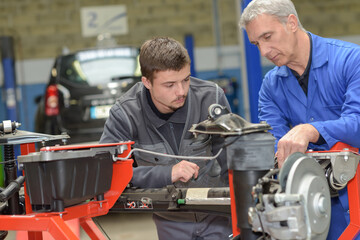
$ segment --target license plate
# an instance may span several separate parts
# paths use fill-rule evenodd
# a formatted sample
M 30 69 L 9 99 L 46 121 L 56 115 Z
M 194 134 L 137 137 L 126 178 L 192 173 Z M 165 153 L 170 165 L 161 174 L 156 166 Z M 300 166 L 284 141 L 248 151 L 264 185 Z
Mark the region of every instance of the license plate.
M 102 106 L 92 106 L 90 110 L 90 115 L 91 119 L 98 119 L 107 118 L 109 115 L 110 107 L 111 109 L 112 105 L 104 105 Z

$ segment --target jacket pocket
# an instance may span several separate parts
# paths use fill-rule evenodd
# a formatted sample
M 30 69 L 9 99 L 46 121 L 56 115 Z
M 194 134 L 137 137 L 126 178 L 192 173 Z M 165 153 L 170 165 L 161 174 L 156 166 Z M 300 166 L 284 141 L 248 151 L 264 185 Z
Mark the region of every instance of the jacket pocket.
M 164 156 L 160 156 L 156 154 L 144 152 L 142 151 L 135 151 L 134 154 L 135 160 L 139 166 L 147 166 L 164 165 L 175 164 L 176 160 L 172 158 Z M 158 143 L 156 144 L 147 145 L 143 144 L 138 144 L 136 147 L 146 151 L 148 151 L 165 154 L 167 153 L 165 145 L 162 143 Z
M 329 105 L 324 107 L 326 111 L 331 112 L 331 113 L 336 115 L 339 116 L 340 116 L 342 107 L 342 105 Z

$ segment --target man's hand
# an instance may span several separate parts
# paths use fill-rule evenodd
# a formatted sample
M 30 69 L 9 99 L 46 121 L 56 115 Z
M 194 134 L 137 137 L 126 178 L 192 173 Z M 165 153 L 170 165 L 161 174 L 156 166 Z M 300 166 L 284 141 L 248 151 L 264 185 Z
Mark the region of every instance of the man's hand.
M 280 139 L 277 146 L 277 150 L 276 154 L 279 166 L 281 168 L 286 158 L 293 153 L 300 152 L 304 153 L 307 149 L 309 142 L 316 143 L 320 135 L 316 128 L 309 124 L 300 124 L 291 129 L 289 132 Z
M 172 181 L 173 183 L 179 181 L 179 180 L 183 182 L 188 182 L 192 177 L 196 178 L 198 177 L 199 167 L 199 166 L 194 163 L 184 160 L 183 160 L 172 167 Z

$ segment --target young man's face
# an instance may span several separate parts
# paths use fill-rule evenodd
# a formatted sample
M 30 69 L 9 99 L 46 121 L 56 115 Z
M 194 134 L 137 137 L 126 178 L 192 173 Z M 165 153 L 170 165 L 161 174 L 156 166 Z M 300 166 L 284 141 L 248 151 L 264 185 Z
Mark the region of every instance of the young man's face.
M 269 15 L 265 14 L 261 14 L 247 24 L 245 28 L 251 43 L 257 46 L 262 56 L 266 57 L 268 59 L 276 65 L 279 66 L 287 65 L 292 59 L 295 51 L 294 46 L 296 46 L 296 40 L 294 34 L 294 22 L 296 18 L 294 15 L 290 15 L 286 24 L 281 23 L 276 17 Z
M 190 84 L 190 65 L 187 65 L 179 71 L 168 70 L 166 71 L 161 71 L 154 73 L 152 84 L 146 77 L 142 77 L 142 81 L 147 89 L 150 91 L 152 100 L 154 104 L 159 111 L 164 114 L 173 112 L 184 105 L 188 92 Z

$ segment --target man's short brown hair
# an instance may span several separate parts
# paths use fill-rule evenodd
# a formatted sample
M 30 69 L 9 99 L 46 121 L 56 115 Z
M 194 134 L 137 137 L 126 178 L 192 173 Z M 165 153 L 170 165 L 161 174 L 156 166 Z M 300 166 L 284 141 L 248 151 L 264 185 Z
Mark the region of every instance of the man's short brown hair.
M 157 37 L 152 39 L 145 41 L 140 50 L 140 56 L 139 58 L 142 75 L 148 79 L 152 82 L 154 73 L 160 71 L 164 71 L 168 70 L 179 71 L 191 62 L 190 58 L 187 51 L 182 44 L 175 40 L 169 37 Z

